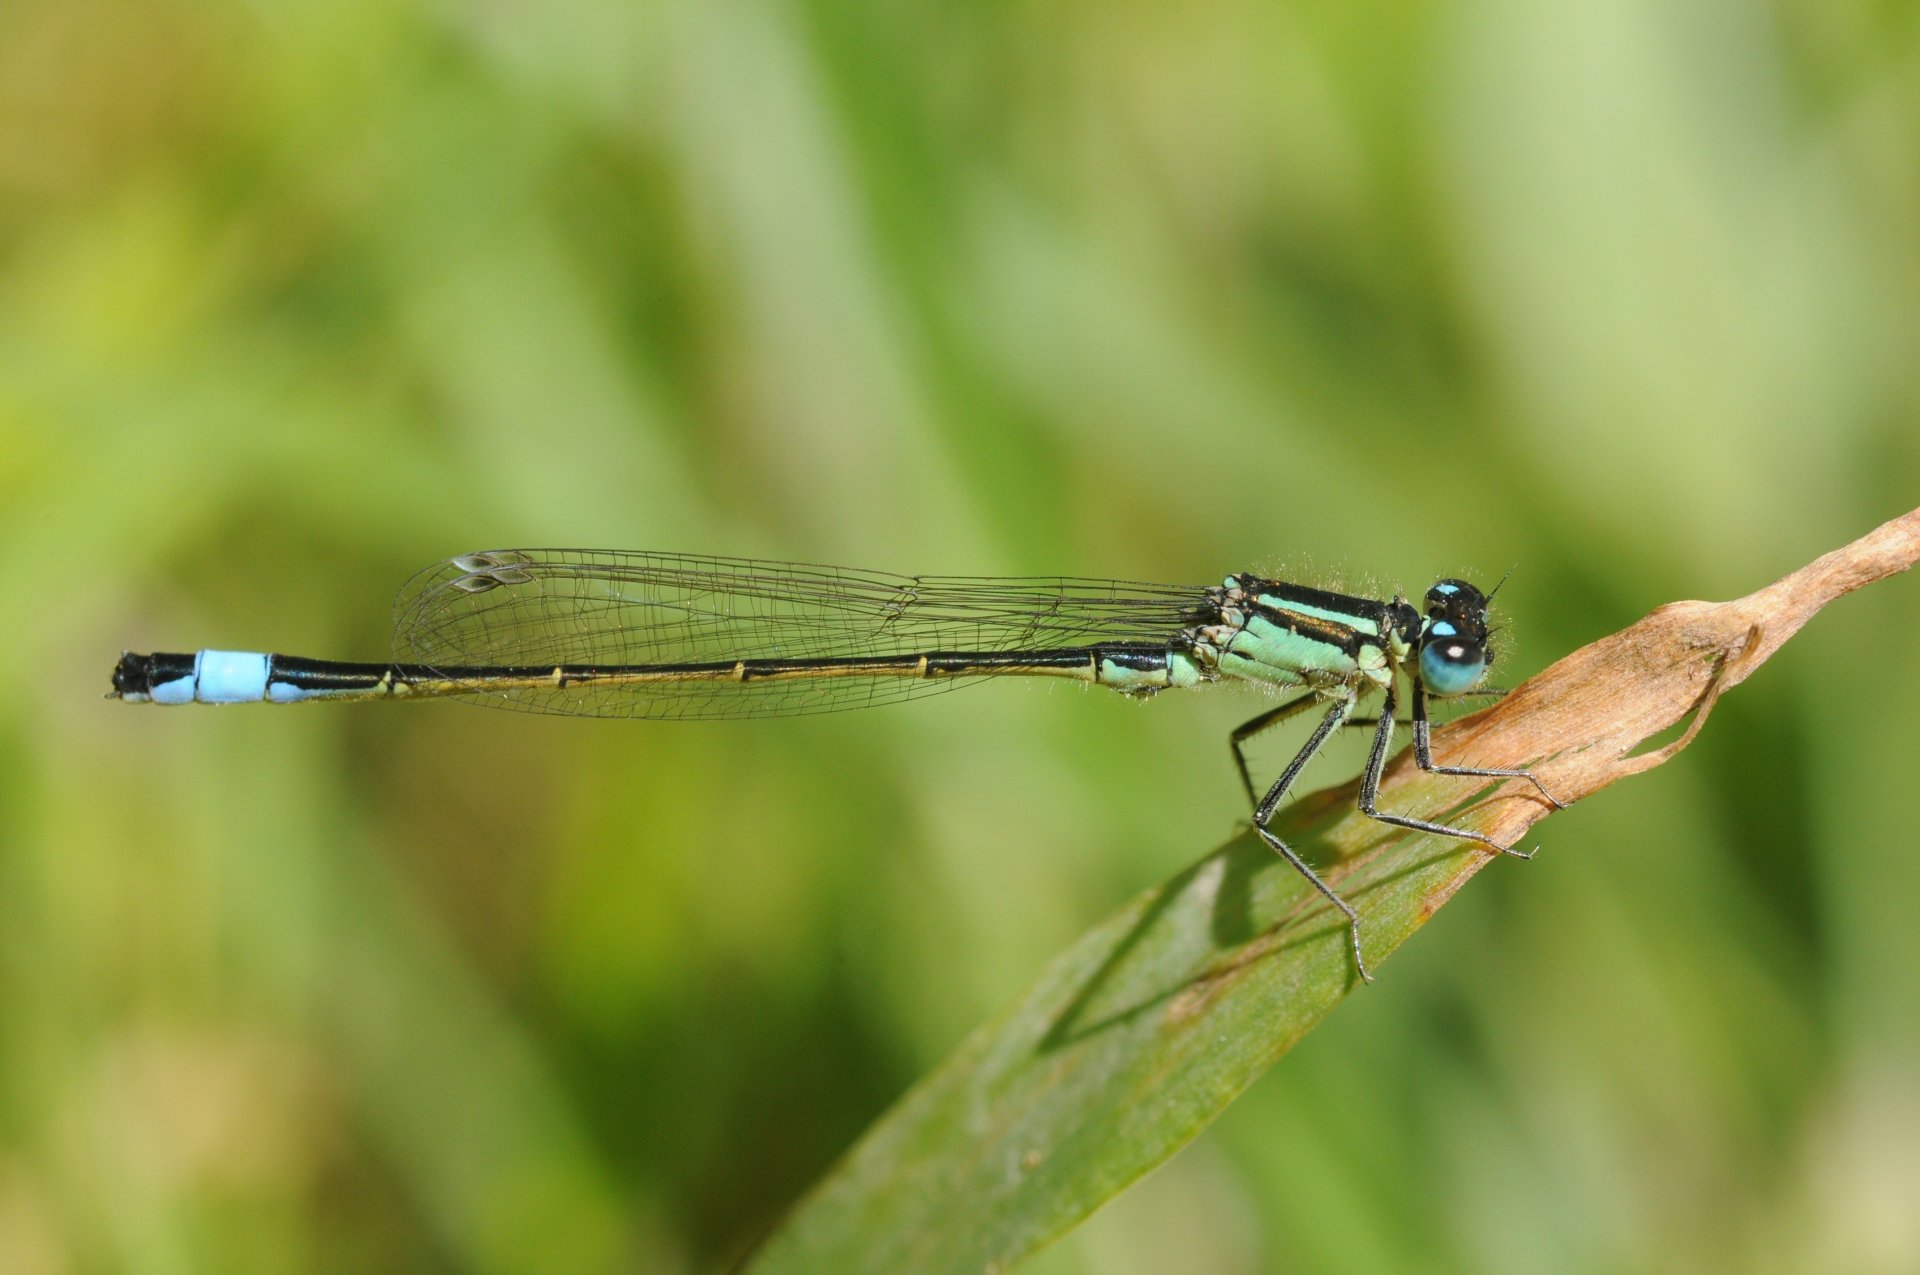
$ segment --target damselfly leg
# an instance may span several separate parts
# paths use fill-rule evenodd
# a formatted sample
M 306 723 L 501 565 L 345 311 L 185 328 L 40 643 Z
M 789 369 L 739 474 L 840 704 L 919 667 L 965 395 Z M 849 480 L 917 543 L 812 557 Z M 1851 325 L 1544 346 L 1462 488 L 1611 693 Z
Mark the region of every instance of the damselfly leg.
M 1268 823 L 1300 773 L 1350 715 L 1356 702 L 1353 696 L 1345 695 L 1336 699 L 1320 724 L 1256 806 L 1252 826 L 1265 843 L 1278 854 L 1346 917 L 1356 969 L 1364 982 L 1374 981 L 1365 963 L 1360 940 L 1360 919 L 1356 910 L 1330 886 L 1281 838 L 1269 830 Z M 1290 714 L 1317 697 L 1311 694 L 1288 703 L 1248 725 L 1257 731 L 1282 719 L 1278 714 Z M 1240 731 L 1236 732 L 1236 754 L 1238 749 Z
M 1495 778 L 1523 778 L 1530 782 L 1545 800 L 1556 810 L 1567 808 L 1530 770 L 1519 768 L 1481 768 L 1436 766 L 1431 756 L 1427 695 L 1425 688 L 1416 681 L 1413 687 L 1413 712 L 1412 721 L 1414 752 L 1418 767 L 1430 773 L 1459 776 Z
M 1252 780 L 1250 768 L 1244 749 L 1246 742 L 1274 726 L 1292 718 L 1322 700 L 1317 691 L 1309 691 L 1243 723 L 1231 733 L 1230 744 L 1250 807 L 1258 811 L 1260 801 Z M 1350 721 L 1343 718 L 1342 725 L 1352 725 Z
M 1337 699 L 1319 726 L 1264 796 L 1255 803 L 1254 827 L 1263 840 L 1347 918 L 1356 969 L 1364 981 L 1373 981 L 1364 961 L 1358 913 L 1267 825 L 1302 770 L 1337 730 L 1345 726 L 1368 726 L 1375 732 L 1361 779 L 1357 805 L 1362 814 L 1391 826 L 1472 841 L 1505 856 L 1530 860 L 1536 852 L 1502 844 L 1476 832 L 1378 809 L 1379 788 L 1398 722 L 1396 687 L 1388 684 L 1378 719 L 1357 722 L 1352 719 L 1356 698 Z M 1413 682 L 1413 728 L 1416 764 L 1429 773 L 1468 777 L 1527 779 L 1557 809 L 1563 806 L 1534 774 L 1527 770 L 1442 766 L 1433 763 L 1426 693 L 1416 678 Z M 1254 801 L 1254 789 L 1244 745 L 1251 739 L 1293 717 L 1325 697 L 1316 690 L 1287 701 L 1237 727 L 1229 739 L 1249 801 Z

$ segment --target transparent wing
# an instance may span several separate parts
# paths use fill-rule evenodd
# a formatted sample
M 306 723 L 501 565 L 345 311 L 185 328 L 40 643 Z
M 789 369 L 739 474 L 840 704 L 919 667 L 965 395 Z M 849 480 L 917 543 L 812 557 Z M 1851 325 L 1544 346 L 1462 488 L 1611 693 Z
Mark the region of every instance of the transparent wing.
M 463 555 L 422 571 L 404 588 L 395 606 L 395 660 L 444 670 L 571 665 L 642 667 L 766 659 L 823 660 L 946 652 L 1019 652 L 1082 647 L 1100 643 L 1169 643 L 1198 618 L 1205 588 L 1069 578 L 912 577 L 836 567 L 662 553 L 520 548 Z M 808 714 L 869 706 L 932 694 L 979 677 L 926 679 L 844 674 L 804 679 L 476 687 L 475 699 L 502 707 L 585 716 L 689 719 Z

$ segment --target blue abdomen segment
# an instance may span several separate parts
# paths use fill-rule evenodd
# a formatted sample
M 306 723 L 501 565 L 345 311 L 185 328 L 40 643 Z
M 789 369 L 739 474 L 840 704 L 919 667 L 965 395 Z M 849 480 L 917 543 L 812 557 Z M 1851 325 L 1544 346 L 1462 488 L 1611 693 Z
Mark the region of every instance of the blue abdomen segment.
M 260 702 L 267 695 L 271 657 L 264 653 L 204 650 L 199 653 L 195 698 L 198 702 L 211 704 Z

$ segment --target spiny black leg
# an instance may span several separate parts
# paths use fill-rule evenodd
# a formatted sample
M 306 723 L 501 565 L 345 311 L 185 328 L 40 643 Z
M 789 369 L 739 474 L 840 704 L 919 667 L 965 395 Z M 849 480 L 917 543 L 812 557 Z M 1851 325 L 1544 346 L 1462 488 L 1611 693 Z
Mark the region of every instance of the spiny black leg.
M 1413 732 L 1415 759 L 1420 768 L 1431 773 L 1460 776 L 1500 778 L 1523 778 L 1532 783 L 1546 801 L 1556 810 L 1567 808 L 1531 771 L 1523 769 L 1502 769 L 1435 766 L 1432 760 L 1430 749 L 1430 731 L 1427 713 L 1427 696 L 1423 685 L 1416 678 L 1413 683 Z
M 1293 716 L 1317 701 L 1318 692 L 1310 692 L 1286 702 L 1244 723 L 1231 733 L 1230 742 L 1250 806 L 1257 809 L 1258 801 L 1253 784 L 1248 763 L 1243 750 L 1244 743 L 1272 726 Z
M 1408 816 L 1379 812 L 1376 806 L 1378 791 L 1393 733 L 1396 687 L 1391 683 L 1386 687 L 1385 701 L 1363 774 L 1357 804 L 1362 813 L 1381 822 L 1403 828 L 1475 841 L 1501 854 L 1524 859 L 1533 858 L 1533 852 L 1516 850 L 1478 833 Z M 1416 682 L 1416 733 L 1421 728 L 1423 707 Z
M 1300 773 L 1352 711 L 1354 700 L 1349 696 L 1337 700 L 1308 740 L 1256 806 L 1253 827 L 1262 839 L 1347 918 L 1356 970 L 1364 982 L 1373 982 L 1362 955 L 1359 914 L 1279 837 L 1269 831 L 1266 825 Z M 1257 730 L 1289 710 L 1297 711 L 1302 701 L 1295 700 L 1248 724 Z M 1236 753 L 1241 732 L 1236 732 Z

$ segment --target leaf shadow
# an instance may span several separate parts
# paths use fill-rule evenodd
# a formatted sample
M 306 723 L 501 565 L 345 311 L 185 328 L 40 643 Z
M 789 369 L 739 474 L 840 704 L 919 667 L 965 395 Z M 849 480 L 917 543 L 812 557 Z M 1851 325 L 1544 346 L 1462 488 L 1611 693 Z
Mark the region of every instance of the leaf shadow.
M 1231 839 L 1166 882 L 1073 993 L 1035 1045 L 1035 1055 L 1046 1055 L 1131 1023 L 1186 994 L 1292 950 L 1346 932 L 1346 922 L 1335 914 L 1323 924 L 1311 924 L 1332 911 L 1330 906 L 1244 825 Z M 1459 846 L 1437 844 L 1431 854 L 1413 857 L 1377 874 L 1367 870 L 1397 843 L 1415 835 L 1381 823 L 1375 836 L 1344 850 L 1334 846 L 1325 835 L 1353 812 L 1354 785 L 1348 783 L 1305 796 L 1288 809 L 1283 836 L 1332 884 L 1358 878 L 1358 884 L 1338 887 L 1351 900 L 1428 869 L 1461 852 Z M 1207 907 L 1205 946 L 1196 943 L 1185 973 L 1128 996 L 1135 965 L 1153 968 L 1154 945 L 1178 946 L 1182 932 L 1181 909 Z M 1275 870 L 1287 884 L 1270 888 L 1264 901 L 1256 887 Z M 1120 998 L 1122 1005 L 1101 1010 L 1102 1001 Z M 1348 968 L 1349 988 L 1358 982 L 1357 973 Z M 1471 797 L 1453 809 L 1473 805 Z

